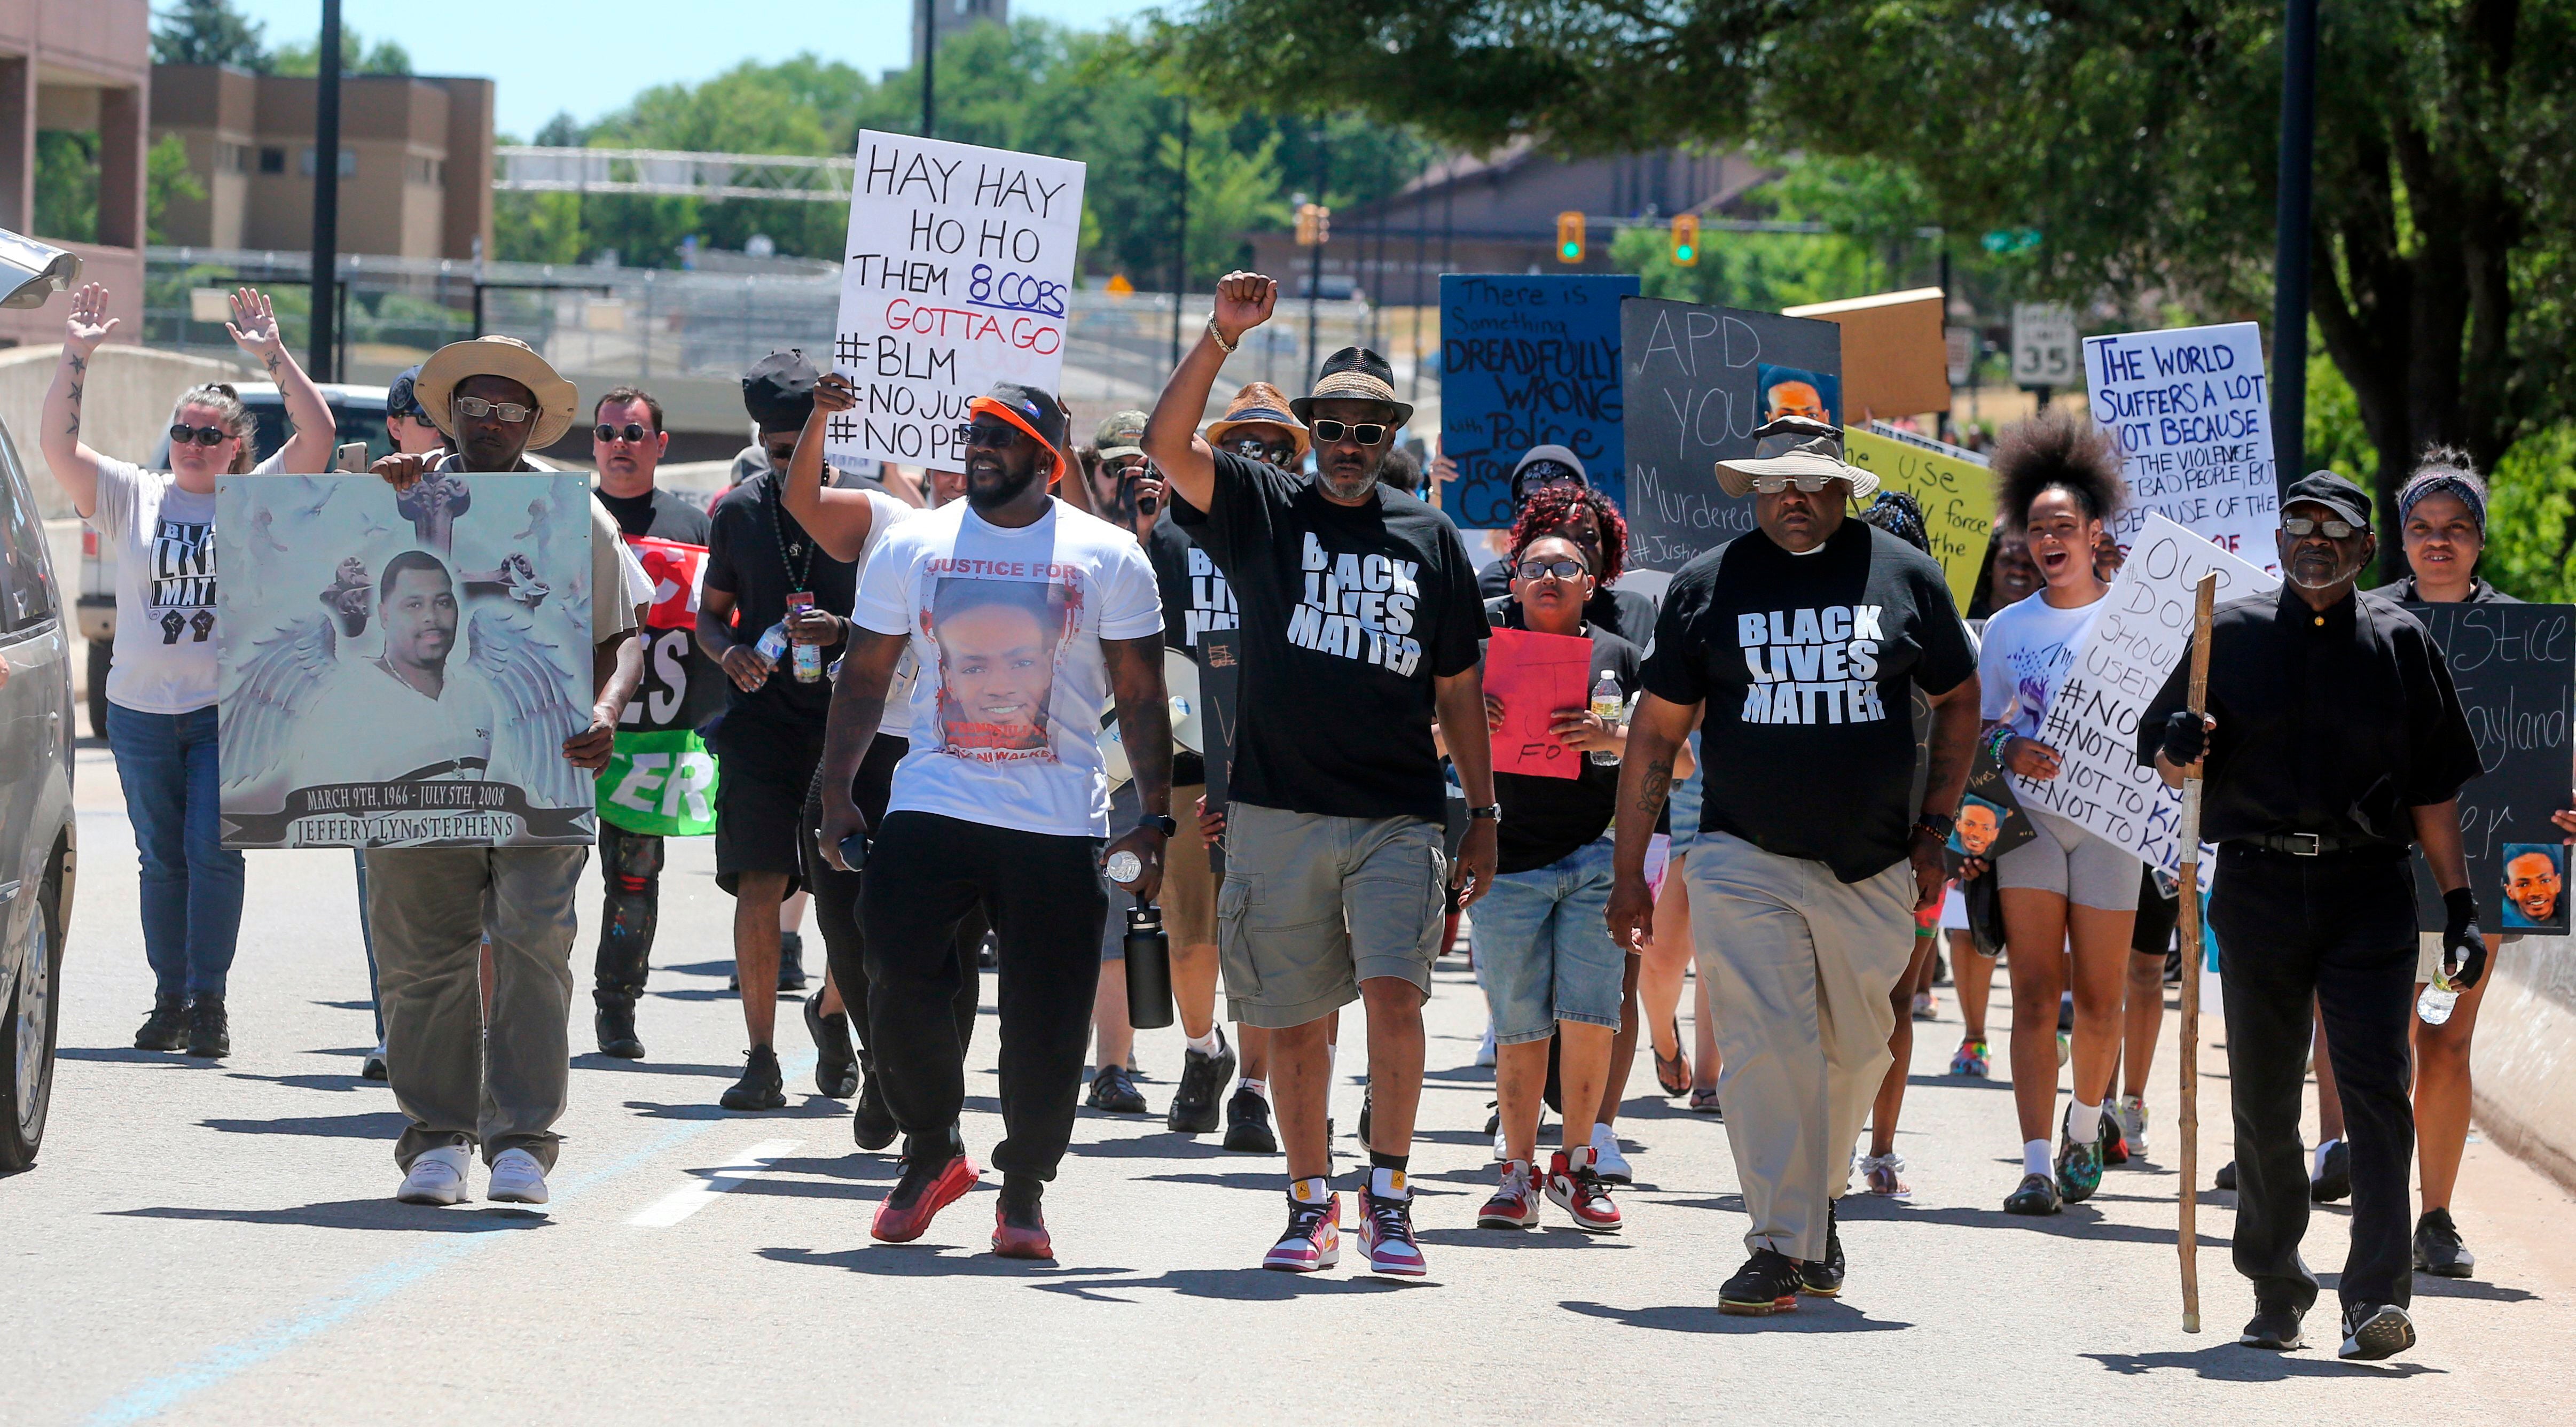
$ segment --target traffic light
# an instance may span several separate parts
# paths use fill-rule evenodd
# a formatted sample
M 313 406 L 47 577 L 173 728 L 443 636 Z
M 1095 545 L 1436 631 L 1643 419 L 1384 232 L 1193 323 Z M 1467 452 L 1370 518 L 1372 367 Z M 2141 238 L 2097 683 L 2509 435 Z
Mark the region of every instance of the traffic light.
M 1298 206 L 1295 217 L 1295 243 L 1303 248 L 1329 243 L 1330 208 L 1319 204 L 1307 203 Z
M 1681 214 L 1672 218 L 1670 234 L 1670 259 L 1675 266 L 1692 266 L 1698 261 L 1700 219 L 1697 215 Z
M 1559 261 L 1568 264 L 1581 264 L 1585 255 L 1586 217 L 1582 211 L 1567 210 L 1560 213 L 1557 218 L 1556 256 Z

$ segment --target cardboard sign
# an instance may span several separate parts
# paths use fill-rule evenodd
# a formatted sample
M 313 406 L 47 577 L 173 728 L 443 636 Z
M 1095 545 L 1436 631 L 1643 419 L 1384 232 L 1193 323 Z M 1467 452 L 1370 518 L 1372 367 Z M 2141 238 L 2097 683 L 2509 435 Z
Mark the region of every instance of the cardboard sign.
M 1460 470 L 1442 503 L 1463 530 L 1506 529 L 1516 517 L 1510 471 L 1527 450 L 1542 443 L 1564 445 L 1583 461 L 1589 483 L 1625 507 L 1619 312 L 1621 299 L 1639 292 L 1639 279 L 1630 275 L 1441 275 L 1442 451 Z
M 2040 741 L 2059 751 L 2060 775 L 2044 782 L 2015 776 L 2009 781 L 2025 808 L 2048 811 L 2085 827 L 2170 875 L 2179 875 L 2181 794 L 2136 760 L 2137 722 L 2188 648 L 2194 622 L 2195 584 L 2208 570 L 2219 572 L 2215 604 L 2276 590 L 2280 581 L 2162 516 L 2150 514 L 2071 666 L 2055 688 L 2041 721 Z
M 829 421 L 827 453 L 837 466 L 870 460 L 958 468 L 966 401 L 1007 380 L 1057 392 L 1083 200 L 1085 166 L 1077 161 L 864 130 L 858 140 L 833 368 L 851 378 L 859 405 Z
M 1228 803 L 1231 759 L 1240 722 L 1240 629 L 1209 630 L 1198 636 L 1202 696 L 1209 712 L 1204 729 L 1205 801 L 1209 811 L 1222 811 Z M 1224 848 L 1221 841 L 1208 850 L 1214 876 L 1221 884 L 1224 874 Z M 1183 822 L 1183 836 L 1198 835 L 1189 818 L 1176 809 Z
M 1846 460 L 1879 476 L 1882 490 L 1901 490 L 1913 495 L 1923 509 L 1930 552 L 1942 566 L 1957 608 L 1967 609 L 1992 536 L 1995 503 L 1992 477 L 1982 455 L 1875 422 L 1868 428 L 1845 428 Z
M 1841 425 L 1841 329 L 1831 322 L 1639 297 L 1620 303 L 1622 400 L 1626 421 L 1630 568 L 1667 572 L 1753 528 L 1751 500 L 1727 497 L 1716 481 L 1714 462 L 1755 455 L 1754 433 L 1770 416 L 1802 410 Z
M 1944 319 L 1944 294 L 1940 288 L 1924 288 L 1787 308 L 1782 315 L 1833 321 L 1843 329 L 1841 385 L 1846 419 L 1863 420 L 1948 410 L 1952 397 Z
M 1559 712 L 1587 708 L 1592 646 L 1590 639 L 1503 628 L 1492 629 L 1484 657 L 1483 688 L 1487 696 L 1503 703 L 1503 725 L 1491 734 L 1494 771 L 1573 780 L 1581 775 L 1588 755 L 1565 744 L 1550 728 Z
M 2087 338 L 2083 343 L 2092 416 L 2119 441 L 2130 498 L 2108 527 L 2124 551 L 2131 551 L 2150 515 L 2165 517 L 2275 577 L 2280 573 L 2275 535 L 2280 517 L 2268 389 L 2258 326 L 2247 323 Z
M 2406 604 L 2443 649 L 2485 771 L 2459 792 L 2458 809 L 2470 881 L 2486 931 L 2566 934 L 2570 925 L 2565 883 L 2567 850 L 2549 815 L 2568 803 L 2571 763 L 2570 702 L 2576 683 L 2576 605 Z M 2422 930 L 2440 931 L 2446 922 L 2441 896 L 2420 854 L 2416 857 L 2419 919 Z

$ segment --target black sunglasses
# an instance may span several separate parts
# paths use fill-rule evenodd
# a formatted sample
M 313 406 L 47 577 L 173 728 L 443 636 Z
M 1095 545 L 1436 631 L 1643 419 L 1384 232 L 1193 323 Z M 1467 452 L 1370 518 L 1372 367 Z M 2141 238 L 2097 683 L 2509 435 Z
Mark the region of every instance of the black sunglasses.
M 1316 441 L 1327 443 L 1340 442 L 1347 433 L 1351 439 L 1364 446 L 1375 446 L 1385 439 L 1389 426 L 1380 423 L 1350 424 L 1330 419 L 1318 419 L 1309 424 L 1311 432 Z
M 969 423 L 960 423 L 955 429 L 955 437 L 961 446 L 974 446 L 979 445 L 998 450 L 1008 450 L 1025 435 L 1019 428 L 1005 421 L 980 419 Z
M 1246 458 L 1284 467 L 1295 459 L 1298 450 L 1293 442 L 1266 442 L 1258 437 L 1236 437 L 1225 444 L 1226 448 Z
M 1517 568 L 1519 578 L 1532 582 L 1551 575 L 1561 581 L 1571 581 L 1587 573 L 1587 567 L 1580 561 L 1568 559 L 1532 560 L 1522 562 Z
M 233 435 L 224 428 L 215 426 L 197 427 L 174 423 L 169 429 L 168 434 L 173 445 L 192 443 L 205 447 L 215 447 Z
M 604 443 L 622 441 L 632 444 L 642 444 L 655 434 L 639 423 L 630 423 L 620 426 L 601 423 L 594 426 L 592 434 L 597 442 Z

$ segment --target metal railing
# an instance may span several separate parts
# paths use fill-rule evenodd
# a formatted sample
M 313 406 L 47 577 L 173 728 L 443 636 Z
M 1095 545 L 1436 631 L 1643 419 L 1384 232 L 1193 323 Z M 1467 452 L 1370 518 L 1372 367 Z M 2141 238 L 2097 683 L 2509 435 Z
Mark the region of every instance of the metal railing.
M 848 203 L 855 161 L 851 158 L 576 147 L 502 146 L 494 149 L 494 190 L 504 192 L 560 192 L 735 199 L 764 199 Z

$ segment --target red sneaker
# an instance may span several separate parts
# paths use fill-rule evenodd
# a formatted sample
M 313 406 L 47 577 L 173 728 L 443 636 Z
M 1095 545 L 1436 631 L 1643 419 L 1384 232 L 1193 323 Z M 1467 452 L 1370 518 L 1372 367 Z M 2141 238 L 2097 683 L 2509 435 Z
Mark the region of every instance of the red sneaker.
M 1049 1261 L 1054 1258 L 1049 1235 L 1040 1208 L 1032 1205 L 1016 1214 L 1007 1206 L 997 1206 L 995 1228 L 991 1240 L 994 1253 L 1003 1258 Z
M 1263 1258 L 1262 1268 L 1290 1272 L 1312 1272 L 1336 1266 L 1340 1247 L 1340 1194 L 1331 1192 L 1323 1202 L 1312 1203 L 1299 1200 L 1291 1193 L 1289 1222 L 1283 1236 Z
M 964 1154 L 958 1154 L 938 1163 L 907 1161 L 901 1178 L 877 1211 L 872 1226 L 872 1236 L 881 1242 L 904 1243 L 920 1238 L 937 1212 L 966 1194 L 977 1183 L 978 1170 Z
M 1360 1246 L 1368 1256 L 1371 1272 L 1389 1276 L 1418 1277 L 1427 1274 L 1427 1266 L 1416 1239 L 1410 1215 L 1411 1198 L 1381 1198 L 1371 1190 L 1362 1190 L 1358 1234 Z
M 1609 1233 L 1620 1231 L 1623 1216 L 1595 1171 L 1597 1151 L 1587 1145 L 1571 1152 L 1559 1150 L 1552 1158 L 1546 1182 L 1546 1196 L 1567 1211 L 1577 1228 L 1590 1232 Z
M 1479 1212 L 1477 1223 L 1480 1228 L 1524 1229 L 1536 1226 L 1539 1216 L 1539 1198 L 1528 1160 L 1508 1160 L 1501 1167 L 1498 1188 Z

